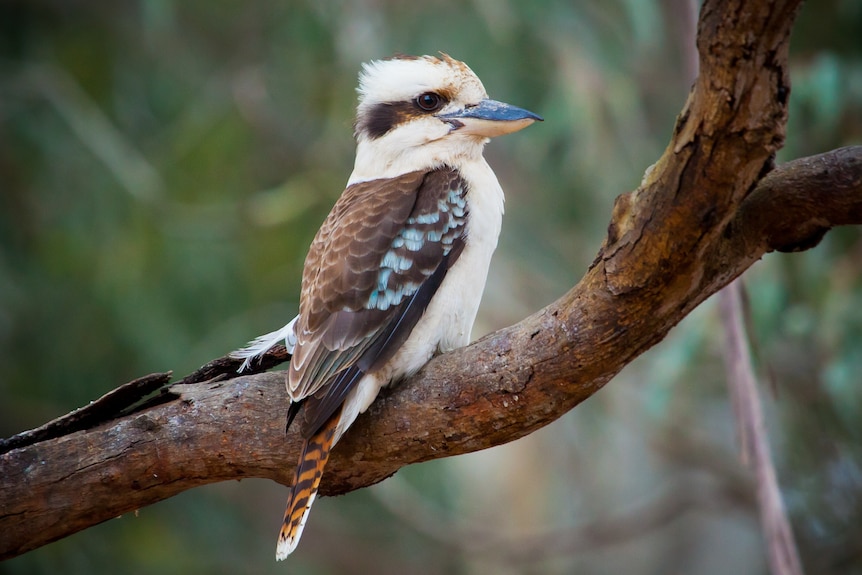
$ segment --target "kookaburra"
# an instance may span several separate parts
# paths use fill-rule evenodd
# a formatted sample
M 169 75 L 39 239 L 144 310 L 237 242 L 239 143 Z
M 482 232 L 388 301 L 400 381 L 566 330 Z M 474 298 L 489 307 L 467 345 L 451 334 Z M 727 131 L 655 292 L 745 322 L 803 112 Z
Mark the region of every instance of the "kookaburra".
M 396 57 L 365 64 L 361 73 L 355 131 L 357 146 L 355 165 L 346 188 L 314 238 L 305 261 L 298 316 L 281 329 L 258 338 L 233 356 L 245 359 L 243 367 L 282 340 L 292 354 L 286 384 L 291 401 L 287 424 L 300 412 L 300 432 L 304 441 L 277 546 L 277 559 L 285 559 L 297 546 L 332 447 L 359 415 L 367 409 L 384 385 L 417 372 L 432 356 L 467 345 L 501 227 L 505 195 L 482 153 L 490 138 L 518 131 L 542 118 L 532 112 L 489 99 L 481 81 L 467 65 L 442 53 L 440 57 Z

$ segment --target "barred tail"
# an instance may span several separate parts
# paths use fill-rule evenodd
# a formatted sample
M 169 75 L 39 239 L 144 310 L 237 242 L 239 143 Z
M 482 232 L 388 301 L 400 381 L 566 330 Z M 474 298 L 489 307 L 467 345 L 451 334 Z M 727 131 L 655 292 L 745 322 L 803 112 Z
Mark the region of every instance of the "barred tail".
M 316 496 L 323 470 L 328 460 L 341 410 L 339 409 L 326 423 L 326 424 L 304 443 L 289 496 L 283 522 L 278 539 L 276 558 L 281 561 L 294 551 L 299 541 L 312 505 Z

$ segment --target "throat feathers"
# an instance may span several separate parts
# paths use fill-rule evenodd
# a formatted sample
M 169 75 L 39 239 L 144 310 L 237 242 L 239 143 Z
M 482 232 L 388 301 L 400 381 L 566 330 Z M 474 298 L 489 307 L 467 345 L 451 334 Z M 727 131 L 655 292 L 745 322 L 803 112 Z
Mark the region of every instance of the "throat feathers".
M 360 413 L 366 410 L 383 386 L 417 371 L 434 355 L 467 345 L 500 231 L 505 197 L 495 175 L 483 157 L 483 149 L 490 138 L 518 131 L 543 118 L 527 110 L 489 99 L 481 81 L 466 64 L 443 55 L 418 57 L 402 56 L 363 64 L 358 87 L 359 101 L 355 124 L 356 160 L 346 188 L 314 238 L 305 261 L 298 315 L 283 328 L 261 336 L 231 355 L 245 360 L 241 370 L 282 340 L 292 355 L 285 384 L 289 395 L 288 426 L 295 419 L 304 440 L 275 554 L 280 561 L 296 550 L 331 450 Z

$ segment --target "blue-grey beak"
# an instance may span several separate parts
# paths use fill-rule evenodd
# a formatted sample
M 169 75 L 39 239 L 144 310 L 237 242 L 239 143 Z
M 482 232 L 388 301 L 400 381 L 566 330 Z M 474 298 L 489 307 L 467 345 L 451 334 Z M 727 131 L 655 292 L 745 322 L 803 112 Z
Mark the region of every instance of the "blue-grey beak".
M 530 111 L 501 102 L 489 99 L 484 99 L 477 105 L 467 107 L 463 110 L 436 116 L 441 120 L 450 124 L 454 130 L 486 137 L 493 137 L 514 132 L 520 130 L 536 121 L 543 121 L 542 117 Z
M 484 99 L 477 105 L 468 107 L 461 111 L 448 114 L 444 114 L 437 117 L 445 120 L 450 119 L 471 118 L 495 121 L 514 121 L 528 119 L 535 121 L 543 121 L 543 118 L 536 114 L 527 110 L 501 102 L 489 99 Z

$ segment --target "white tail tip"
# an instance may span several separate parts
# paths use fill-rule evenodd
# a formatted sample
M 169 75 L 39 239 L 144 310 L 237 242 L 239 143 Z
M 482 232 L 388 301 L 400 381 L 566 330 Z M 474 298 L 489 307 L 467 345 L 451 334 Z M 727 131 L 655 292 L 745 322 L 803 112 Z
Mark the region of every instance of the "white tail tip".
M 277 545 L 276 556 L 276 561 L 281 561 L 287 558 L 297 547 L 303 531 L 312 505 L 317 495 L 316 491 L 310 495 L 305 509 L 295 533 L 292 537 L 288 536 L 283 539 L 279 538 Z

